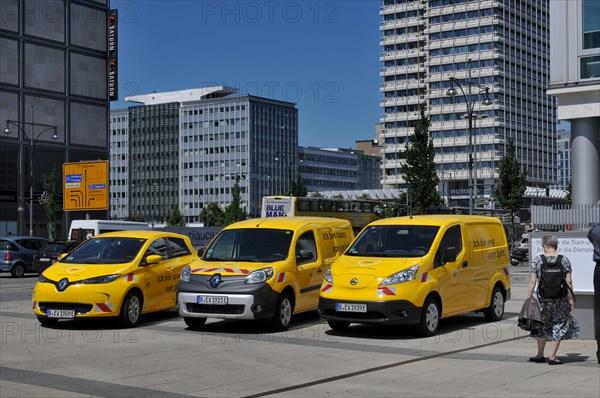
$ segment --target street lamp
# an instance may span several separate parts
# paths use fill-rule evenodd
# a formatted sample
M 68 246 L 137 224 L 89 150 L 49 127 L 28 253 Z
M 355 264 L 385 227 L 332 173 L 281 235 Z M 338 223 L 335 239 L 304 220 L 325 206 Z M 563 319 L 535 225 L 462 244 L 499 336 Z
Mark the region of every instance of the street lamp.
M 20 154 L 19 163 L 20 193 L 23 192 L 24 183 L 23 162 L 23 150 L 22 146 L 23 140 L 23 135 L 29 141 L 30 149 L 30 160 L 29 209 L 29 236 L 33 236 L 33 196 L 34 174 L 34 152 L 38 139 L 47 131 L 53 130 L 52 140 L 58 139 L 57 126 L 29 122 L 25 122 L 10 120 L 6 120 L 6 127 L 4 131 L 5 134 L 11 134 L 12 132 L 9 127 L 11 125 L 15 126 L 19 131 Z M 22 126 L 23 125 L 31 126 L 32 128 L 31 136 L 28 136 Z M 35 127 L 44 127 L 44 129 L 38 133 L 36 138 L 34 128 Z M 19 200 L 23 200 L 24 195 L 20 195 Z M 23 208 L 19 203 L 19 208 L 23 210 Z
M 465 101 L 467 109 L 468 129 L 468 142 L 469 152 L 468 169 L 469 191 L 469 214 L 473 215 L 474 205 L 474 187 L 473 164 L 473 136 L 474 102 L 471 97 L 473 95 L 472 88 L 474 87 L 480 90 L 475 94 L 478 96 L 483 93 L 485 93 L 483 104 L 487 106 L 493 104 L 493 102 L 489 97 L 489 87 L 474 83 L 471 80 L 471 70 L 469 67 L 468 72 L 468 79 L 458 79 L 452 76 L 448 79 L 452 82 L 452 86 L 447 91 L 447 96 L 455 97 L 458 93 L 455 87 L 456 85 L 459 89 Z M 465 92 L 463 85 L 468 86 L 468 92 Z

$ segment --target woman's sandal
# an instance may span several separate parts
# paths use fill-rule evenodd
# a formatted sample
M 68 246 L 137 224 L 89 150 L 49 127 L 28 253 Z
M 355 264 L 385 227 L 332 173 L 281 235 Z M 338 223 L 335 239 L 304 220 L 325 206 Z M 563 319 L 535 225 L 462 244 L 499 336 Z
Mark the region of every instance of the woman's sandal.
M 551 358 L 548 362 L 549 365 L 562 365 L 563 363 L 562 361 L 558 360 L 551 360 Z
M 533 357 L 529 358 L 530 363 L 531 362 L 540 363 L 544 363 L 546 360 L 547 359 L 543 356 L 539 357 Z

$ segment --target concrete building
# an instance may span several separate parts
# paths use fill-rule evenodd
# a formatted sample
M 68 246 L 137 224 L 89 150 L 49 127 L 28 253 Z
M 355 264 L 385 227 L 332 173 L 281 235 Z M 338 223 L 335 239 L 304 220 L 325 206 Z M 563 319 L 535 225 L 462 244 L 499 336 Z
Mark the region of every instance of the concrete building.
M 237 90 L 224 86 L 219 86 L 127 97 L 127 101 L 143 104 L 111 112 L 111 135 L 115 140 L 111 148 L 111 167 L 129 174 L 119 174 L 119 178 L 111 178 L 111 188 L 117 195 L 110 216 L 117 218 L 126 217 L 142 219 L 150 223 L 164 224 L 174 205 L 178 206 L 190 224 L 201 222 L 199 215 L 203 207 L 212 202 L 218 203 L 223 208 L 230 203 L 233 185 L 239 180 L 242 204 L 251 216 L 259 216 L 262 196 L 287 193 L 297 172 L 288 162 L 297 158 L 298 128 L 298 114 L 295 104 L 253 96 L 234 96 Z M 129 158 L 114 143 L 128 146 Z M 124 130 L 127 123 L 127 139 L 119 132 Z
M 360 151 L 351 149 L 335 148 L 298 147 L 298 155 L 300 160 L 297 165 L 307 189 L 311 192 L 320 191 L 342 190 L 375 189 L 380 188 L 380 157 L 368 155 Z
M 109 52 L 108 46 L 109 6 L 107 0 L 49 1 L 2 0 L 0 4 L 0 119 L 3 131 L 8 127 L 9 133 L 0 135 L 0 236 L 8 232 L 27 235 L 29 231 L 38 236 L 48 236 L 48 218 L 38 202 L 43 192 L 43 179 L 55 166 L 62 177 L 62 163 L 90 160 L 108 160 L 108 130 L 109 102 L 107 68 Z M 87 217 L 85 212 L 76 211 L 66 214 L 62 212 L 62 185 L 53 198 L 58 202 L 57 237 L 64 237 L 70 219 Z M 91 211 L 86 214 L 92 218 L 106 218 L 106 211 Z
M 572 200 L 574 205 L 600 204 L 600 3 L 596 0 L 574 0 L 572 1 L 550 1 L 551 26 L 550 41 L 550 84 L 547 93 L 558 98 L 558 118 L 571 122 L 571 150 Z
M 557 173 L 555 138 L 555 106 L 552 98 L 544 93 L 549 80 L 549 20 L 547 0 L 520 1 L 458 0 L 383 0 L 381 11 L 382 84 L 383 138 L 383 188 L 402 187 L 404 183 L 398 171 L 403 161 L 403 152 L 424 104 L 431 122 L 430 129 L 436 153 L 435 160 L 440 181 L 444 181 L 448 205 L 467 206 L 472 189 L 478 207 L 488 205 L 499 173 L 499 162 L 504 155 L 508 140 L 512 139 L 516 146 L 518 161 L 527 169 L 529 185 L 546 186 L 556 181 Z M 448 95 L 451 88 L 456 96 Z
M 571 180 L 571 155 L 572 153 L 570 144 L 571 138 L 570 131 L 558 130 L 557 144 L 558 180 L 554 188 L 567 191 Z

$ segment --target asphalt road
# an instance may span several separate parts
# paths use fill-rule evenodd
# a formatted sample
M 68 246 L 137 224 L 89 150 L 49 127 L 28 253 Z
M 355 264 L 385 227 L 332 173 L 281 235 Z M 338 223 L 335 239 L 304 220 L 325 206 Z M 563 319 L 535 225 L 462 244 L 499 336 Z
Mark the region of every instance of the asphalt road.
M 352 326 L 344 333 L 334 332 L 313 312 L 295 316 L 292 329 L 283 333 L 273 333 L 267 324 L 249 322 L 210 320 L 202 331 L 190 331 L 174 311 L 145 316 L 141 325 L 133 329 L 119 329 L 111 322 L 61 322 L 53 328 L 41 327 L 31 312 L 31 289 L 37 280 L 35 276 L 15 280 L 7 274 L 0 274 L 0 391 L 2 397 L 261 397 L 265 396 L 298 397 L 465 397 L 566 397 L 600 397 L 600 372 L 595 357 L 595 341 L 563 341 L 558 355 L 566 364 L 559 366 L 528 363 L 527 358 L 535 354 L 535 342 L 516 326 L 516 319 L 526 293 L 524 284 L 513 285 L 513 299 L 507 303 L 504 321 L 488 324 L 481 314 L 476 313 L 443 320 L 439 336 L 421 338 L 409 328 L 393 327 Z

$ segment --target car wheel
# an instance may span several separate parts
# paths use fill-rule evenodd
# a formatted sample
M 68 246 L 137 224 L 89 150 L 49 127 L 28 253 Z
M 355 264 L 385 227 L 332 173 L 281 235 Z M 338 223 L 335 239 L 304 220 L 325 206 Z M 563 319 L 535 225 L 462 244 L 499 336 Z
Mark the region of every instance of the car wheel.
M 342 331 L 346 330 L 350 326 L 350 322 L 344 321 L 340 321 L 328 320 L 328 323 L 332 330 L 337 331 Z
M 121 325 L 128 328 L 133 327 L 138 324 L 140 319 L 142 307 L 142 301 L 139 293 L 135 291 L 130 291 L 127 295 L 123 301 L 119 318 Z
M 37 316 L 37 318 L 41 325 L 45 326 L 54 325 L 58 323 L 58 319 L 54 318 L 50 318 L 39 316 Z
M 25 269 L 24 264 L 20 263 L 16 263 L 11 270 L 11 273 L 12 277 L 21 278 L 23 277 L 25 273 Z
M 497 321 L 503 318 L 505 304 L 504 295 L 501 289 L 496 285 L 493 290 L 490 302 L 490 306 L 484 310 L 484 315 L 487 321 Z
M 288 329 L 291 322 L 293 311 L 293 304 L 289 294 L 284 292 L 280 296 L 278 300 L 276 305 L 275 314 L 273 318 L 272 323 L 274 327 L 277 331 L 284 331 Z
M 202 327 L 206 322 L 208 318 L 202 317 L 197 317 L 199 318 L 193 317 L 183 317 L 184 321 L 189 328 L 194 329 L 198 329 Z
M 425 301 L 424 305 L 421 311 L 421 317 L 419 325 L 419 330 L 422 335 L 427 337 L 432 336 L 436 334 L 439 328 L 440 318 L 441 315 L 440 310 L 440 306 L 435 298 L 429 296 Z

